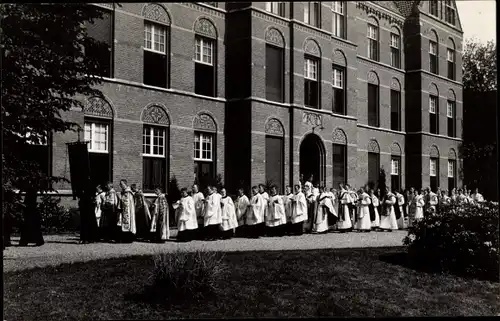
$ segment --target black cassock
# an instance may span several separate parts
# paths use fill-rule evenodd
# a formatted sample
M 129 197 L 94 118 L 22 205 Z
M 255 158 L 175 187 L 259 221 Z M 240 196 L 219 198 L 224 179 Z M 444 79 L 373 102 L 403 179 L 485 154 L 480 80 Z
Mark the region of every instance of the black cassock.
M 399 207 L 398 203 L 398 199 L 396 196 L 396 203 L 394 204 L 394 208 L 396 219 L 400 219 L 401 215 L 400 205 Z
M 372 200 L 370 197 L 369 211 L 370 215 L 370 219 L 372 222 L 375 221 L 376 216 L 375 215 L 375 208 L 373 204 Z
M 341 203 L 341 202 L 345 194 L 345 193 L 346 192 L 342 193 L 339 199 L 338 213 L 339 221 L 345 221 L 345 214 L 344 205 L 346 205 Z

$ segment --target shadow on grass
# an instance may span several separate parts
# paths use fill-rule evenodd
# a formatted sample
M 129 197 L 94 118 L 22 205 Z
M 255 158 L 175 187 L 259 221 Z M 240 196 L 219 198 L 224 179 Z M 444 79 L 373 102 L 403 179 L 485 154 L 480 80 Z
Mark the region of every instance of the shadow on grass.
M 472 275 L 465 272 L 461 272 L 458 268 L 457 271 L 444 271 L 439 265 L 439 263 L 432 262 L 425 258 L 412 258 L 408 253 L 404 251 L 393 253 L 387 253 L 379 255 L 379 259 L 383 262 L 407 268 L 412 270 L 429 274 L 438 275 L 452 275 L 460 277 L 467 279 L 475 279 L 483 281 L 488 281 L 498 283 L 500 282 L 498 275 L 494 275 L 480 274 Z

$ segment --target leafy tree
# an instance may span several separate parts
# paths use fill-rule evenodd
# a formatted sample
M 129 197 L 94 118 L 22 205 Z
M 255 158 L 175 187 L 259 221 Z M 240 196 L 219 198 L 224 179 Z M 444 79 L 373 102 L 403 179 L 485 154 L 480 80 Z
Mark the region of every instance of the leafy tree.
M 480 43 L 475 39 L 469 39 L 466 43 L 463 55 L 463 80 L 464 90 L 471 90 L 477 92 L 485 92 L 492 91 L 497 89 L 497 62 L 496 45 L 493 41 L 489 41 L 485 44 Z
M 2 159 L 3 193 L 11 193 L 14 189 L 27 192 L 25 199 L 34 199 L 28 195 L 35 195 L 39 191 L 52 190 L 52 183 L 62 178 L 47 176 L 36 160 L 26 157 L 33 145 L 43 143 L 49 133 L 78 129 L 78 125 L 64 119 L 63 114 L 73 107 L 83 107 L 80 96 L 92 96 L 103 97 L 102 92 L 94 87 L 102 80 L 98 76 L 101 65 L 97 59 L 89 55 L 85 55 L 84 48 L 99 48 L 106 45 L 87 36 L 85 24 L 102 18 L 102 13 L 97 7 L 85 4 L 44 4 L 19 3 L 15 4 L 1 4 L 0 9 L 1 23 L 2 91 Z M 36 202 L 27 209 L 28 216 L 36 216 Z

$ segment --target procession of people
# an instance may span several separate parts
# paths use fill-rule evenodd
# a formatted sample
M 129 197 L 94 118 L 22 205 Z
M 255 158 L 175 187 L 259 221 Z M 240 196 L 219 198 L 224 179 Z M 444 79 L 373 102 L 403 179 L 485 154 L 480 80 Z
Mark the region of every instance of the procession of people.
M 208 186 L 205 193 L 200 192 L 198 185 L 181 189 L 181 198 L 170 205 L 174 211 L 178 233 L 176 241 L 228 239 L 234 237 L 258 238 L 263 236 L 276 237 L 308 233 L 321 234 L 331 232 L 345 233 L 355 231 L 366 233 L 372 231 L 390 232 L 394 230 L 406 229 L 426 215 L 432 215 L 440 205 L 451 202 L 480 204 L 485 200 L 476 188 L 473 194 L 466 188 L 448 191 L 438 189 L 436 194 L 430 188 L 402 190 L 374 190 L 366 186 L 357 190 L 348 184 L 339 184 L 338 189 L 315 185 L 302 179 L 300 183 L 292 187 L 286 186 L 285 193 L 280 194 L 277 186 L 273 185 L 268 190 L 264 184 L 252 187 L 250 196 L 245 195 L 243 188 L 238 189 L 237 196 L 233 201 L 223 186 L 219 191 L 215 186 Z M 97 233 L 82 233 L 82 242 L 92 242 L 100 240 L 120 242 L 132 242 L 137 239 L 154 242 L 164 242 L 170 238 L 169 219 L 169 205 L 166 196 L 159 187 L 155 189 L 156 196 L 150 204 L 141 190 L 133 183 L 130 188 L 126 180 L 120 180 L 120 192 L 116 192 L 111 183 L 96 188 L 94 211 L 97 227 Z M 89 224 L 82 216 L 82 223 Z

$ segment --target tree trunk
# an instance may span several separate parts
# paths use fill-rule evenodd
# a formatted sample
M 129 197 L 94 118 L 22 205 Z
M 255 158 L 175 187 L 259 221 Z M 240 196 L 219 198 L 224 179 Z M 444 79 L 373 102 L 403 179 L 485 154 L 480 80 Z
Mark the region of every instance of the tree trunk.
M 21 226 L 21 236 L 20 240 L 19 245 L 24 246 L 30 243 L 34 243 L 37 245 L 43 245 L 44 243 L 43 237 L 41 229 L 41 219 L 40 214 L 37 209 L 37 189 L 28 189 L 25 195 L 24 204 L 25 206 L 23 216 L 23 222 Z

